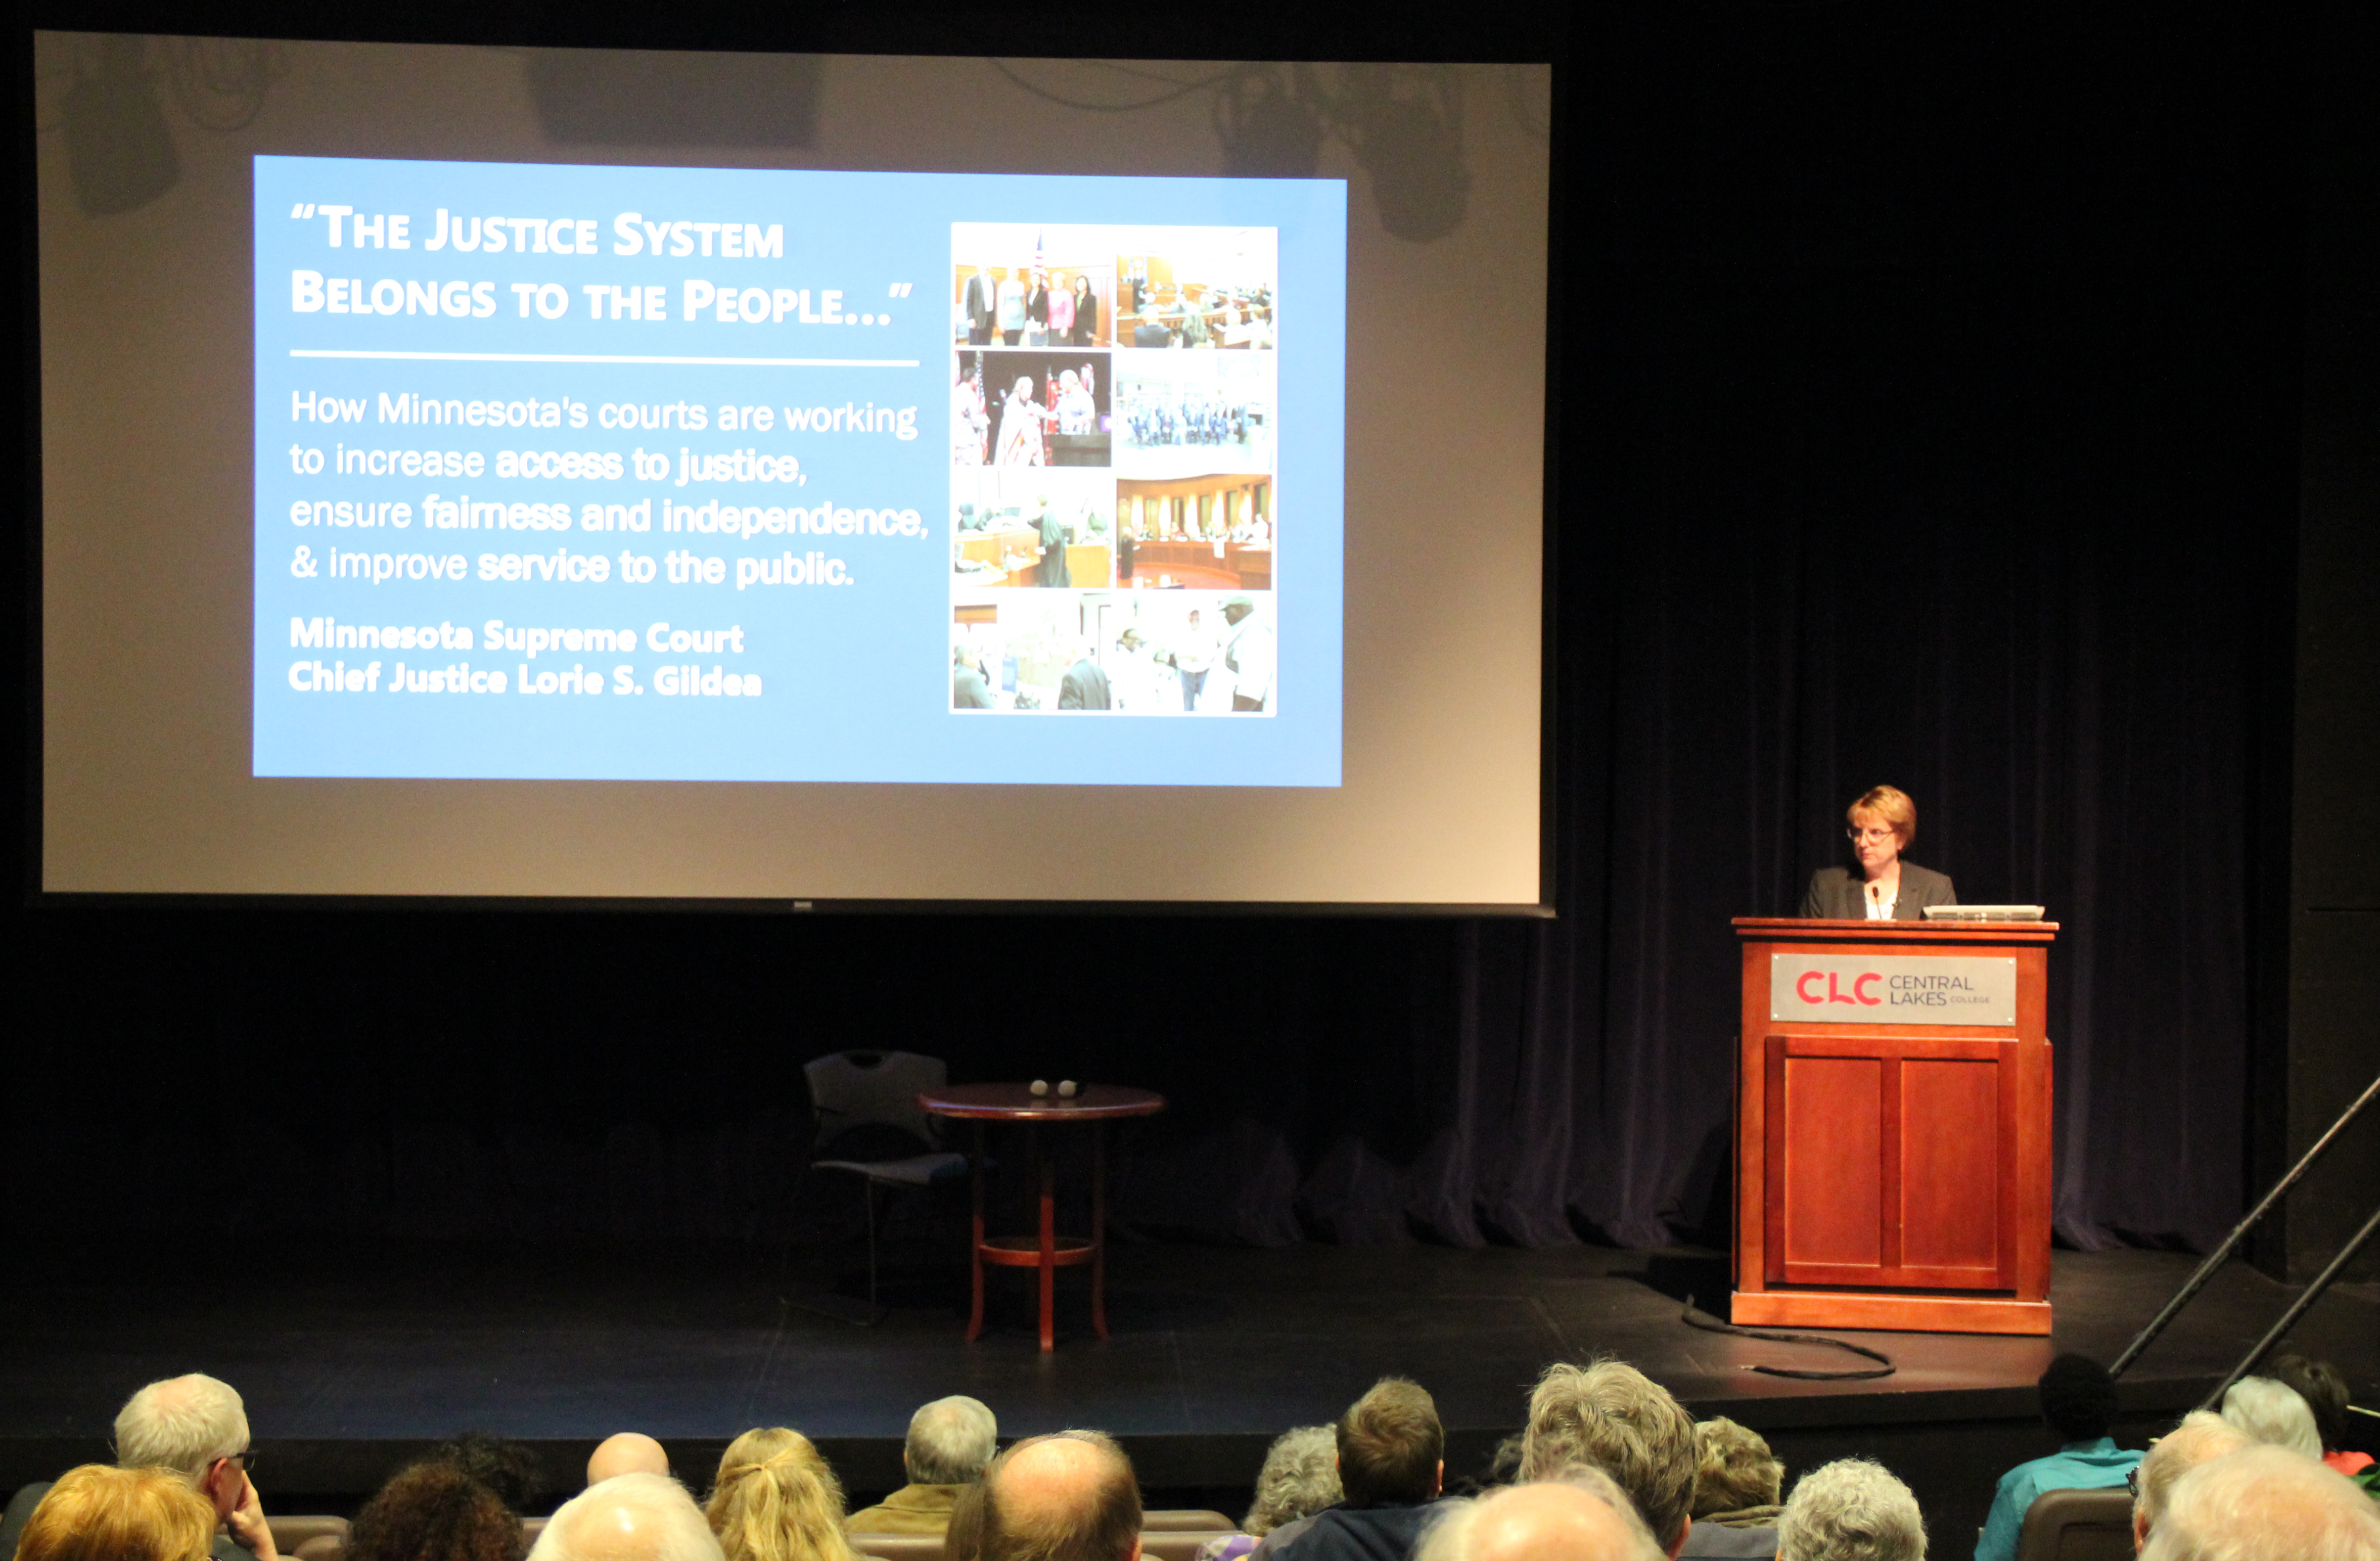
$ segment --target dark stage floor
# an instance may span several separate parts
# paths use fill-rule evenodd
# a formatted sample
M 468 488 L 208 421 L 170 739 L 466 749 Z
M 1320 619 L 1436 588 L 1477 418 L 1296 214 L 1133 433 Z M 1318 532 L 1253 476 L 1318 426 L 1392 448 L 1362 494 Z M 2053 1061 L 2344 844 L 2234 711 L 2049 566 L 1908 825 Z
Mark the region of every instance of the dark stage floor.
M 863 1330 L 798 1310 L 793 1278 L 741 1252 L 420 1251 L 213 1253 L 140 1274 L 67 1254 L 18 1263 L 0 1299 L 0 1491 L 103 1452 L 112 1415 L 130 1388 L 154 1377 L 203 1368 L 245 1394 L 271 1506 L 346 1510 L 418 1444 L 471 1425 L 541 1443 L 558 1494 L 596 1437 L 632 1426 L 669 1441 L 682 1474 L 699 1486 L 726 1438 L 755 1423 L 791 1423 L 820 1440 L 856 1497 L 897 1484 L 898 1440 L 915 1404 L 957 1391 L 990 1402 L 1006 1436 L 1087 1423 L 1124 1436 L 1153 1494 L 1238 1510 L 1267 1441 L 1286 1425 L 1327 1421 L 1381 1373 L 1401 1372 L 1429 1386 L 1452 1433 L 1449 1476 L 1470 1471 L 1522 1417 L 1526 1387 L 1546 1361 L 1610 1352 L 1638 1363 L 1702 1414 L 1724 1412 L 1764 1432 L 1793 1469 L 1856 1449 L 1884 1457 L 1917 1485 L 1939 1535 L 1972 1530 L 2000 1467 L 2049 1446 L 2034 1419 L 2031 1381 L 2058 1348 L 2112 1357 L 2193 1266 L 2190 1257 L 2157 1253 L 2058 1254 L 2054 1340 L 1881 1334 L 1845 1335 L 1892 1355 L 1900 1372 L 1881 1381 L 1815 1384 L 1750 1374 L 1747 1364 L 1860 1365 L 1841 1352 L 1727 1338 L 1681 1325 L 1680 1297 L 1724 1305 L 1722 1262 L 1710 1253 L 1303 1247 L 1269 1250 L 1151 1245 L 1113 1249 L 1110 1344 L 1090 1337 L 1079 1276 L 1062 1286 L 1061 1348 L 1046 1359 L 1034 1347 L 1023 1275 L 1000 1286 L 995 1332 L 967 1346 L 947 1277 L 918 1288 L 877 1328 Z M 2133 1431 L 2149 1434 L 2192 1403 L 2285 1306 L 2291 1292 L 2235 1263 L 2126 1379 Z M 2364 1403 L 2380 1399 L 2380 1292 L 2368 1285 L 2325 1297 L 2298 1334 L 2302 1347 L 2338 1361 Z

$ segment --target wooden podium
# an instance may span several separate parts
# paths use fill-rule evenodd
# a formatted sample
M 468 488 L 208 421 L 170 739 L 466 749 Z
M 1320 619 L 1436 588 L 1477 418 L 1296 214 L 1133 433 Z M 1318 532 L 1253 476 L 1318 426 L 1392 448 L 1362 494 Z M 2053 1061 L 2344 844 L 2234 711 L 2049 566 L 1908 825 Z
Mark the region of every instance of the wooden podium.
M 1737 919 L 1743 986 L 1737 1092 L 1735 1280 L 1730 1316 L 1734 1323 L 2030 1335 L 2050 1333 L 2051 1054 L 2046 1032 L 2046 963 L 2058 924 Z

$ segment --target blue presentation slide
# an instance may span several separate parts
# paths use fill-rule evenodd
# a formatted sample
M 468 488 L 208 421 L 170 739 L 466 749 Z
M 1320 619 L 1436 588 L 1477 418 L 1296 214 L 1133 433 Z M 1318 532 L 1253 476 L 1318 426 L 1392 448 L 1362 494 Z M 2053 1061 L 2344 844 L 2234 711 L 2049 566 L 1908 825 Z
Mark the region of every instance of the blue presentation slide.
M 1335 787 L 1341 780 L 1346 205 L 1343 181 L 878 174 L 260 157 L 255 160 L 255 772 L 256 775 Z

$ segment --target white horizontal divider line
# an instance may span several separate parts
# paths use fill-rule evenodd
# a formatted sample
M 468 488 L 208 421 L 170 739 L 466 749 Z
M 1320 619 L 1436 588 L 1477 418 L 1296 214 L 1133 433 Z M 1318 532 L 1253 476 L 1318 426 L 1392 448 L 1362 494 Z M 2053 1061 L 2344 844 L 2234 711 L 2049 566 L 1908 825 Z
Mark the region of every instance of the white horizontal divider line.
M 298 359 L 386 360 L 497 362 L 632 364 L 651 365 L 881 368 L 916 368 L 919 360 L 823 358 L 783 358 L 468 352 L 290 348 L 289 356 Z

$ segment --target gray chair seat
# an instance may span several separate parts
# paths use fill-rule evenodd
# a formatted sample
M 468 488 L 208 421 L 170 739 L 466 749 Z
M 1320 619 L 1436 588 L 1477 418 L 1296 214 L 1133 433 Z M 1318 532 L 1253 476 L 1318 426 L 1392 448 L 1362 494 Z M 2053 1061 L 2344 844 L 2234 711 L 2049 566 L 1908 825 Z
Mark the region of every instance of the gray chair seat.
M 814 1168 L 852 1172 L 879 1182 L 922 1187 L 951 1181 L 964 1177 L 967 1170 L 966 1157 L 959 1153 L 944 1152 L 881 1161 L 820 1160 L 813 1163 Z

